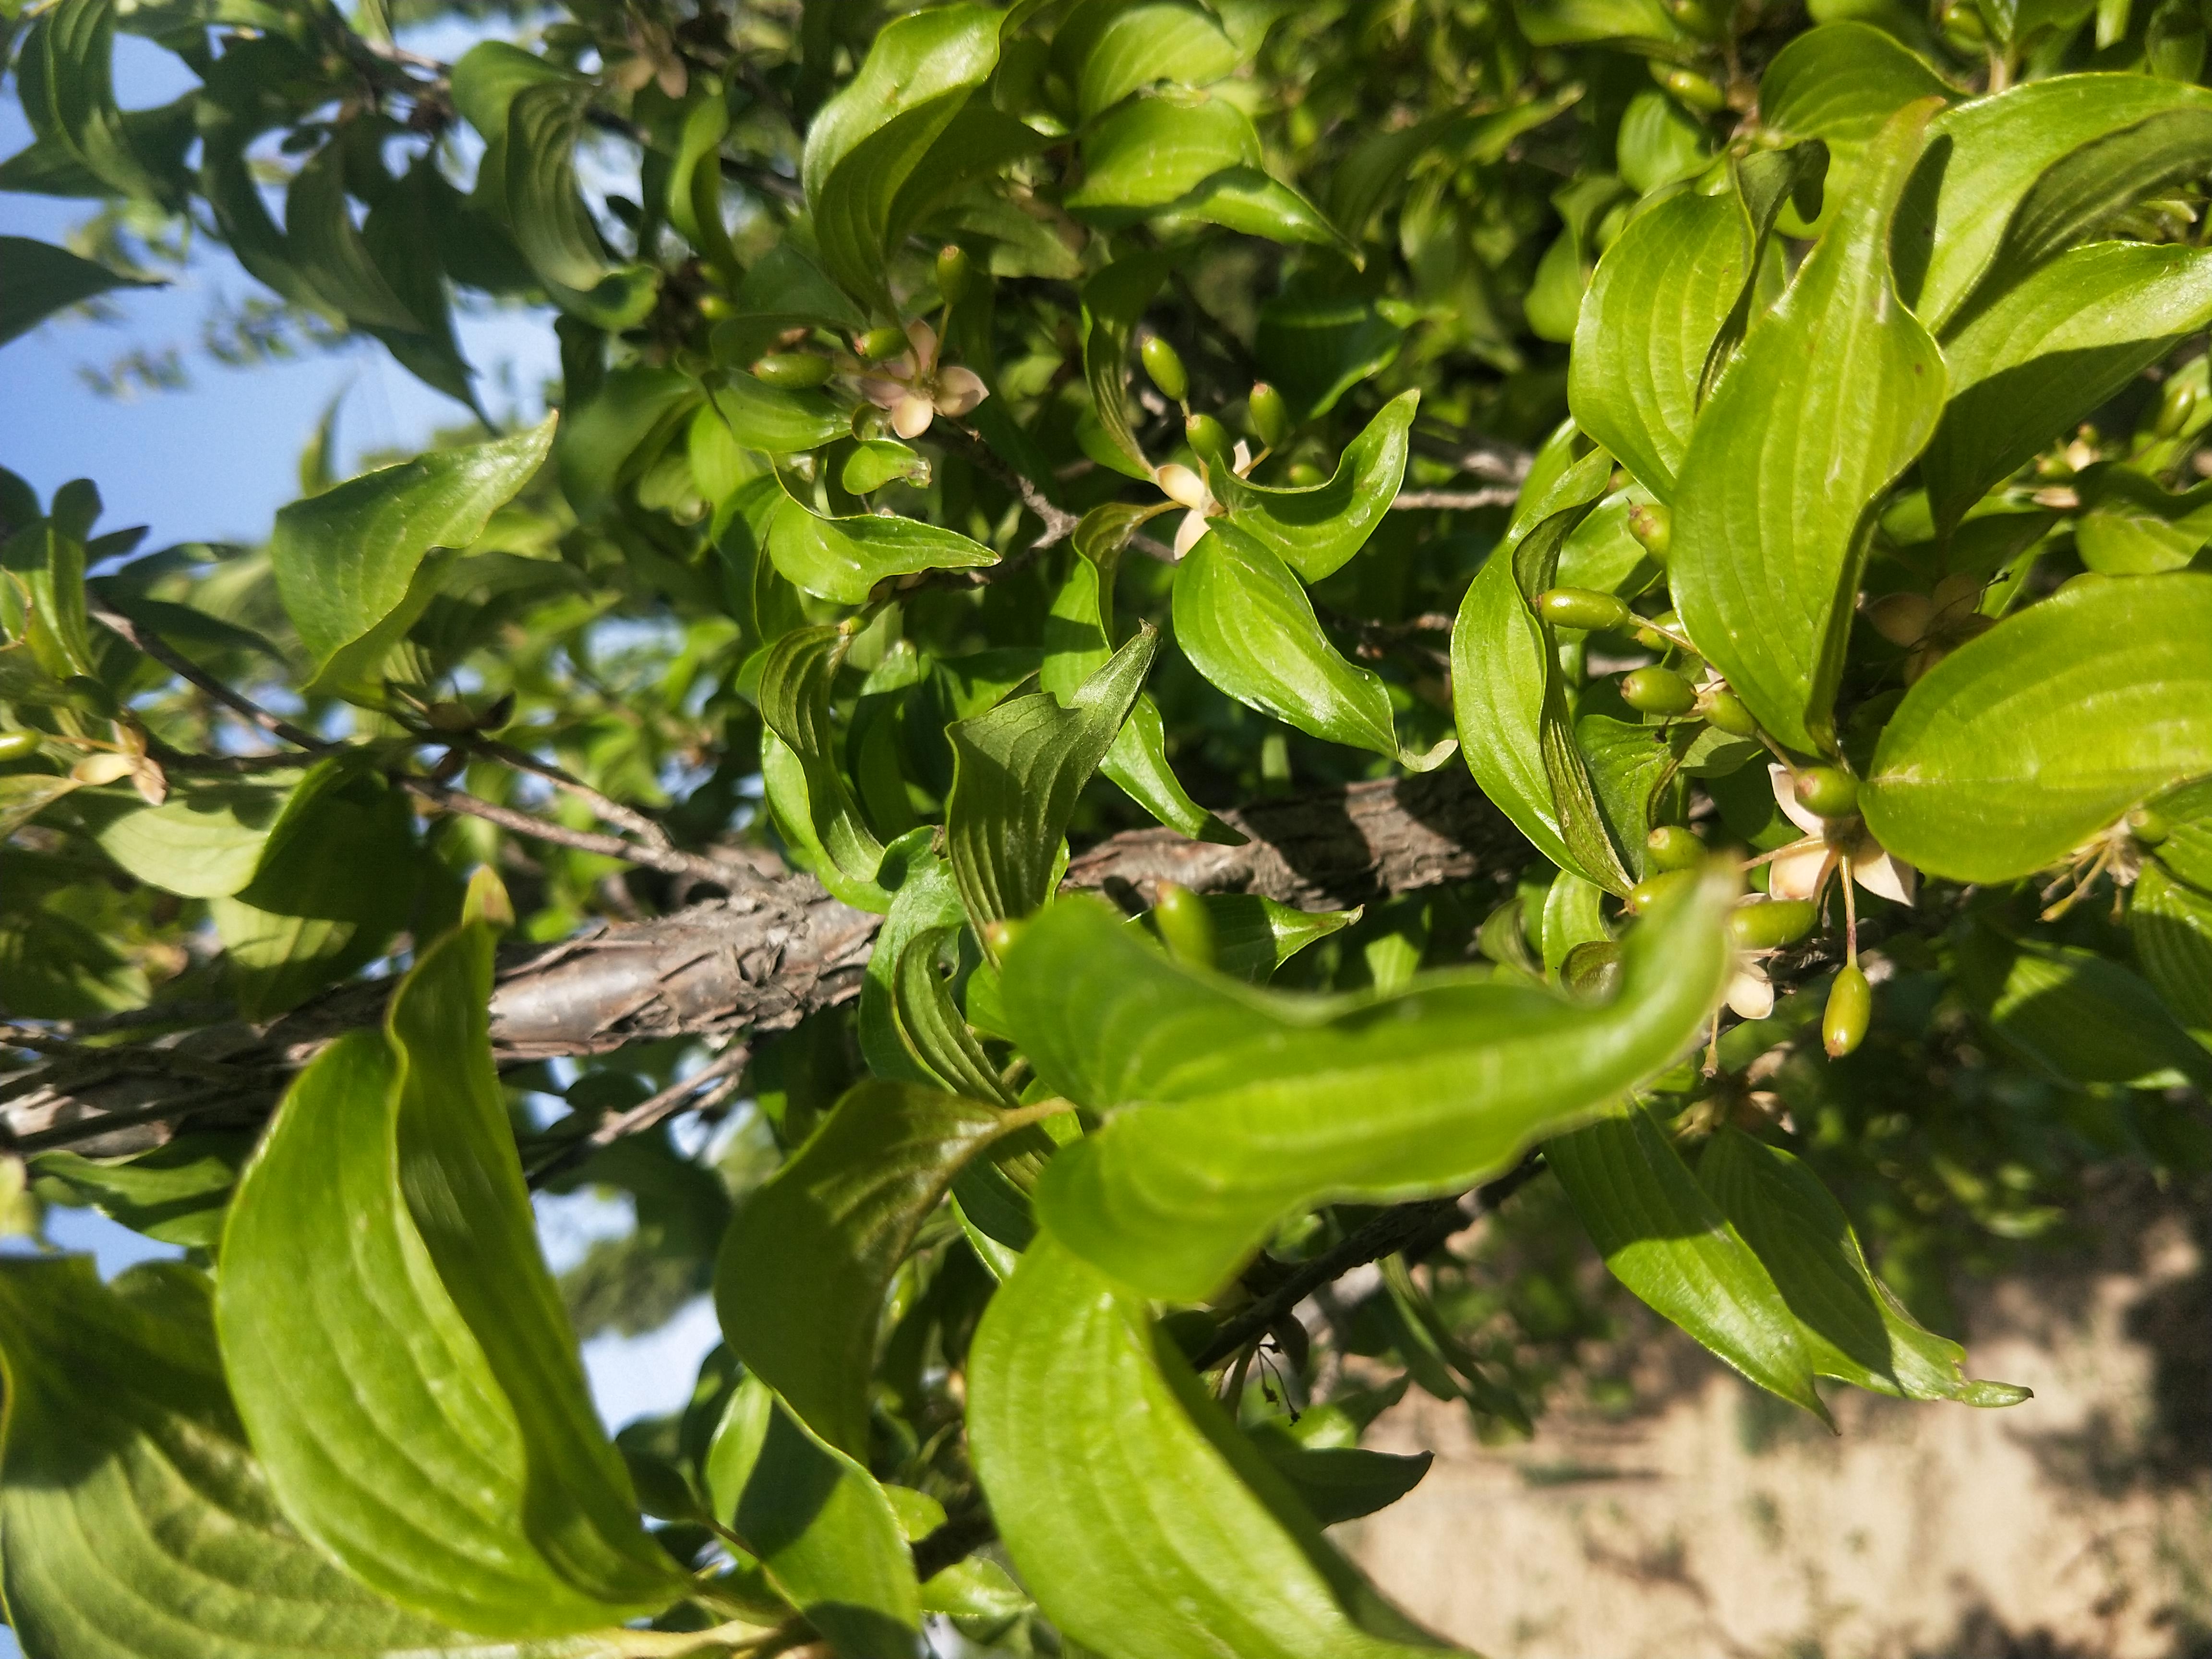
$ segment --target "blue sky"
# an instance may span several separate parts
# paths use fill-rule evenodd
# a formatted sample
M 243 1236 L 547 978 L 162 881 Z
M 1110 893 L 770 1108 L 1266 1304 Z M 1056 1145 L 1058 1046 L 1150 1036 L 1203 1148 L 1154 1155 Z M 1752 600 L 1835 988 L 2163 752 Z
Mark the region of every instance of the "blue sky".
M 112 297 L 119 321 L 60 318 L 0 348 L 0 460 L 46 496 L 70 478 L 93 478 L 106 503 L 101 530 L 147 524 L 149 550 L 186 540 L 260 539 L 278 508 L 296 494 L 298 456 L 324 411 L 337 400 L 337 452 L 344 465 L 366 452 L 420 444 L 434 429 L 467 419 L 465 410 L 414 380 L 371 342 L 244 370 L 218 363 L 200 345 L 205 319 L 263 291 L 222 249 L 201 242 L 184 277 L 166 290 L 123 291 Z M 660 1332 L 631 1342 L 604 1338 L 587 1346 L 584 1355 L 602 1413 L 612 1425 L 684 1400 L 701 1358 L 718 1338 L 710 1306 L 701 1299 Z M 486 402 L 495 416 L 535 418 L 543 384 L 558 368 L 549 317 L 514 310 L 455 319 L 465 352 L 483 375 Z M 118 36 L 116 71 L 119 102 L 137 108 L 174 98 L 193 81 L 179 61 L 136 37 Z M 52 1212 L 51 1237 L 63 1248 L 93 1251 L 105 1275 L 164 1249 L 87 1211 Z M 556 1267 L 626 1217 L 619 1206 L 584 1195 L 541 1204 L 541 1231 Z M 95 392 L 80 373 L 139 349 L 155 358 L 174 349 L 190 386 L 119 399 Z M 58 242 L 91 204 L 0 193 L 0 233 Z M 0 156 L 14 153 L 31 137 L 11 88 L 0 101 Z M 10 1634 L 0 1627 L 0 1657 L 17 1653 Z

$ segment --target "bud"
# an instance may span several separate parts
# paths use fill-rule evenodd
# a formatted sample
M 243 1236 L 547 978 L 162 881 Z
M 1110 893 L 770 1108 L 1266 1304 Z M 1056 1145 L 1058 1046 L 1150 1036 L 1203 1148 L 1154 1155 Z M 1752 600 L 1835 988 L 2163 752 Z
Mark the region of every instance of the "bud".
M 1931 626 L 1948 629 L 1954 625 L 1960 617 L 1972 612 L 1978 604 L 1983 589 L 1982 582 L 1973 575 L 1961 573 L 1944 577 L 1935 587 L 1930 600 L 1932 610 Z
M 1871 986 L 1856 963 L 1848 963 L 1838 972 L 1832 982 L 1822 1023 L 1823 1046 L 1830 1058 L 1840 1058 L 1855 1051 L 1863 1041 L 1871 1018 Z
M 1728 924 L 1733 943 L 1746 950 L 1776 950 L 1800 941 L 1809 933 L 1818 920 L 1818 908 L 1812 901 L 1765 899 L 1740 905 L 1731 912 Z
M 1793 781 L 1797 800 L 1820 817 L 1832 820 L 1849 817 L 1856 811 L 1857 782 L 1850 775 L 1836 768 L 1817 765 L 1796 773 Z
M 1254 432 L 1269 449 L 1280 448 L 1291 436 L 1291 423 L 1286 401 L 1281 393 L 1268 382 L 1255 382 L 1249 394 L 1248 410 Z
M 720 294 L 709 291 L 700 295 L 695 305 L 701 316 L 709 321 L 723 320 L 734 314 L 734 307 L 730 299 Z
M 1658 871 L 1668 872 L 1694 869 L 1703 861 L 1705 850 L 1700 839 L 1687 828 L 1678 825 L 1663 825 L 1651 830 L 1645 843 L 1650 861 Z
M 1144 337 L 1139 350 L 1146 372 L 1162 394 L 1179 404 L 1188 397 L 1187 373 L 1178 353 L 1164 337 L 1153 333 Z
M 69 775 L 78 784 L 96 787 L 117 781 L 131 775 L 134 768 L 133 757 L 120 753 L 100 751 L 87 755 L 75 764 Z
M 2153 807 L 2142 806 L 2131 810 L 2125 817 L 2124 822 L 2133 838 L 2144 846 L 2156 846 L 2167 840 L 2172 830 L 2171 823 L 2165 815 Z
M 1620 686 L 1621 696 L 1631 708 L 1643 713 L 1677 717 L 1690 713 L 1699 701 L 1695 689 L 1680 675 L 1665 667 L 1653 665 L 1632 671 L 1620 677 Z
M 1635 618 L 1626 605 L 1616 596 L 1590 589 L 1577 587 L 1553 587 L 1539 593 L 1534 603 L 1538 617 L 1554 625 L 1588 631 L 1621 630 L 1632 625 Z
M 1686 31 L 1705 40 L 1717 40 L 1724 32 L 1723 24 L 1700 0 L 1664 0 L 1665 9 Z
M 1655 560 L 1662 564 L 1666 563 L 1671 552 L 1671 513 L 1668 507 L 1656 502 L 1640 504 L 1632 507 L 1627 517 L 1627 527 L 1631 534 Z
M 29 758 L 40 750 L 40 736 L 34 732 L 18 730 L 0 732 L 0 763 L 9 763 Z
M 1903 648 L 1914 645 L 1926 635 L 1936 611 L 1932 599 L 1917 592 L 1901 592 L 1885 596 L 1867 606 L 1869 623 L 1883 638 Z
M 1152 919 L 1171 957 L 1186 966 L 1211 969 L 1215 962 L 1215 937 L 1212 917 L 1202 898 L 1177 883 L 1160 882 Z
M 1595 940 L 1581 943 L 1568 951 L 1560 966 L 1560 978 L 1564 986 L 1577 996 L 1599 1001 L 1608 1000 L 1618 989 L 1623 975 L 1622 947 L 1616 940 Z
M 1631 888 L 1626 898 L 1629 907 L 1638 914 L 1645 912 L 1667 894 L 1678 889 L 1695 878 L 1693 871 L 1685 869 L 1665 870 L 1645 878 Z
M 1231 470 L 1231 448 L 1230 437 L 1222 422 L 1212 416 L 1202 413 L 1188 416 L 1185 423 L 1186 437 L 1193 452 L 1203 460 L 1212 473 Z
M 830 377 L 833 366 L 829 359 L 815 353 L 773 353 L 759 358 L 750 366 L 749 373 L 766 384 L 781 389 L 800 390 L 819 386 Z
M 1709 114 L 1724 109 L 1727 100 L 1722 88 L 1705 77 L 1685 68 L 1665 66 L 1652 59 L 1649 65 L 1654 79 L 1678 100 L 1692 108 Z
M 1309 461 L 1298 461 L 1290 465 L 1285 471 L 1285 482 L 1291 486 L 1297 488 L 1310 488 L 1328 482 L 1328 475 L 1317 465 Z
M 886 325 L 870 330 L 854 337 L 854 344 L 857 355 L 866 362 L 878 362 L 896 356 L 908 349 L 910 343 L 904 329 L 895 325 Z
M 937 257 L 935 272 L 939 295 L 946 307 L 957 306 L 968 291 L 971 272 L 970 262 L 965 251 L 957 246 L 949 244 L 941 248 Z
M 2154 428 L 2155 435 L 2160 438 L 2172 438 L 2179 434 L 2205 396 L 2204 390 L 2190 380 L 2177 375 L 2166 383 Z
M 448 699 L 430 703 L 423 711 L 425 722 L 431 730 L 447 734 L 465 733 L 474 729 L 477 724 L 475 714 L 464 703 Z

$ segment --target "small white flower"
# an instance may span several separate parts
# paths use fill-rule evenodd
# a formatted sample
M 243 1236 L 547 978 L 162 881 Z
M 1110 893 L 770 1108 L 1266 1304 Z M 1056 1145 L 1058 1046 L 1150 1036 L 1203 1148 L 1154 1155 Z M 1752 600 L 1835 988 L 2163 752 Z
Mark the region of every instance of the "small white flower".
M 933 328 L 919 318 L 906 325 L 910 351 L 877 365 L 860 380 L 860 390 L 871 404 L 890 413 L 892 428 L 902 440 L 912 440 L 926 433 L 938 414 L 954 419 L 968 414 L 990 394 L 980 377 L 963 366 L 938 367 L 939 340 Z
M 1815 899 L 1831 870 L 1841 866 L 1861 888 L 1910 907 L 1915 900 L 1916 876 L 1912 867 L 1892 857 L 1869 833 L 1860 818 L 1824 819 L 1798 801 L 1791 773 L 1781 764 L 1770 764 L 1770 776 L 1777 805 L 1807 837 L 1775 854 L 1770 862 L 1768 891 L 1774 898 Z
M 1747 956 L 1740 958 L 1727 989 L 1725 1000 L 1731 1011 L 1745 1020 L 1764 1019 L 1771 1013 L 1775 1000 L 1774 988 L 1764 963 L 1756 957 Z

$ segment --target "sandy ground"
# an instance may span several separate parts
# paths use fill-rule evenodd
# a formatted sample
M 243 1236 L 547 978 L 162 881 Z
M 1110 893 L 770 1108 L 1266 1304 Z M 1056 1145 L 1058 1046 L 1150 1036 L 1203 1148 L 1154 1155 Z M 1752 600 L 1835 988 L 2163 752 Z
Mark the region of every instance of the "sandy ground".
M 1568 1409 L 1547 1416 L 1533 1443 L 1497 1450 L 1476 1443 L 1459 1407 L 1414 1395 L 1376 1425 L 1366 1443 L 1385 1450 L 1437 1449 L 1425 1483 L 1389 1511 L 1340 1530 L 1346 1546 L 1410 1613 L 1495 1659 L 2202 1659 L 2212 1651 L 2212 1283 L 2185 1218 L 2171 1217 L 2137 1233 L 2119 1270 L 1992 1286 L 1972 1307 L 1971 1371 L 2033 1387 L 2035 1400 L 2002 1412 L 1900 1402 L 1832 1389 L 1841 1435 L 1741 1384 L 1684 1341 L 1658 1346 L 1663 1407 L 1626 1424 Z

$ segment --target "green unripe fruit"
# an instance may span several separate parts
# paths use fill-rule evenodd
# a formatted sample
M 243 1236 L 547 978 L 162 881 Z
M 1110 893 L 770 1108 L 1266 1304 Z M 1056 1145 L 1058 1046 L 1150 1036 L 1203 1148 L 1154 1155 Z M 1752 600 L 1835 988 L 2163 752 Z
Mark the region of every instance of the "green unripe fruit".
M 1655 560 L 1662 564 L 1668 561 L 1671 550 L 1671 512 L 1666 506 L 1654 502 L 1635 506 L 1627 515 L 1627 527 L 1631 534 Z
M 1568 951 L 1560 966 L 1560 981 L 1571 994 L 1596 1001 L 1607 1000 L 1618 989 L 1623 975 L 1622 947 L 1616 940 L 1594 940 L 1579 944 Z
M 1830 1058 L 1840 1058 L 1855 1051 L 1863 1042 L 1871 1019 L 1871 987 L 1863 972 L 1854 963 L 1839 969 L 1833 981 L 1821 1024 L 1824 1048 Z
M 2155 435 L 2161 438 L 2171 438 L 2179 434 L 2204 397 L 2203 389 L 2185 380 L 2177 377 L 2169 381 L 2164 392 L 2154 426 Z
M 1298 488 L 1310 488 L 1327 482 L 1328 476 L 1317 465 L 1306 461 L 1299 461 L 1290 465 L 1285 471 L 1285 479 L 1290 485 Z
M 1700 0 L 1664 0 L 1665 9 L 1685 30 L 1703 39 L 1717 40 L 1723 32 L 1723 25 Z
M 1265 446 L 1272 449 L 1282 447 L 1291 435 L 1291 422 L 1286 400 L 1270 383 L 1255 382 L 1249 396 L 1248 409 L 1253 430 Z
M 981 932 L 982 941 L 989 955 L 994 961 L 1002 960 L 1018 939 L 1023 925 L 1020 921 L 1009 919 L 999 919 L 986 924 Z
M 759 358 L 750 367 L 750 373 L 767 385 L 781 389 L 803 390 L 818 386 L 829 379 L 834 367 L 830 360 L 815 353 L 773 353 Z
M 723 320 L 734 314 L 734 307 L 729 298 L 718 293 L 708 292 L 700 295 L 696 301 L 696 308 L 702 317 L 710 321 Z
M 1634 618 L 1626 604 L 1615 596 L 1589 589 L 1576 587 L 1553 587 L 1538 594 L 1534 606 L 1540 618 L 1556 626 L 1589 631 L 1619 631 L 1632 625 Z
M 1648 910 L 1668 894 L 1675 890 L 1694 878 L 1694 872 L 1686 869 L 1663 870 L 1638 883 L 1628 891 L 1627 901 L 1631 908 L 1639 914 Z
M 1698 693 L 1698 713 L 1704 716 L 1707 724 L 1735 738 L 1756 738 L 1759 734 L 1759 722 L 1751 717 L 1751 710 L 1743 707 L 1743 699 L 1716 685 L 1712 690 Z
M 1704 844 L 1693 832 L 1680 825 L 1662 825 L 1650 831 L 1646 842 L 1648 860 L 1661 872 L 1695 869 L 1706 855 Z
M 1850 817 L 1856 812 L 1858 787 L 1855 777 L 1836 768 L 1816 765 L 1796 773 L 1793 780 L 1797 800 L 1824 820 Z
M 1180 963 L 1196 968 L 1212 968 L 1215 960 L 1215 936 L 1212 917 L 1201 896 L 1174 882 L 1161 882 L 1153 913 L 1153 921 L 1170 955 Z
M 1811 932 L 1818 919 L 1818 907 L 1810 900 L 1768 900 L 1740 905 L 1729 914 L 1729 928 L 1733 943 L 1746 950 L 1776 950 L 1802 940 Z
M 2151 807 L 2137 807 L 2126 815 L 2125 823 L 2133 838 L 2143 846 L 2156 846 L 2166 841 L 2171 834 L 2172 825 L 2164 814 Z
M 1667 716 L 1684 715 L 1696 708 L 1698 699 L 1695 689 L 1684 678 L 1666 667 L 1652 665 L 1629 672 L 1621 677 L 1620 686 L 1621 696 L 1630 707 L 1640 712 Z
M 957 245 L 947 245 L 941 249 L 937 258 L 935 273 L 939 294 L 944 304 L 950 307 L 957 305 L 968 291 L 972 267 L 966 252 Z
M 1185 423 L 1186 438 L 1193 452 L 1200 458 L 1215 474 L 1231 470 L 1232 456 L 1231 441 L 1226 429 L 1219 420 L 1208 414 L 1194 414 L 1187 417 Z
M 1685 68 L 1664 66 L 1653 59 L 1649 65 L 1655 80 L 1677 100 L 1693 109 L 1708 113 L 1717 112 L 1726 106 L 1726 97 L 1721 88 L 1707 78 Z
M 895 325 L 886 325 L 868 331 L 856 337 L 854 343 L 857 355 L 869 363 L 882 362 L 898 356 L 908 349 L 909 342 L 904 329 Z
M 1149 334 L 1140 344 L 1139 356 L 1147 374 L 1164 396 L 1180 404 L 1188 396 L 1188 377 L 1183 363 L 1174 348 L 1163 336 Z
M 32 732 L 17 730 L 0 732 L 0 763 L 27 759 L 38 752 L 40 742 L 39 734 Z

